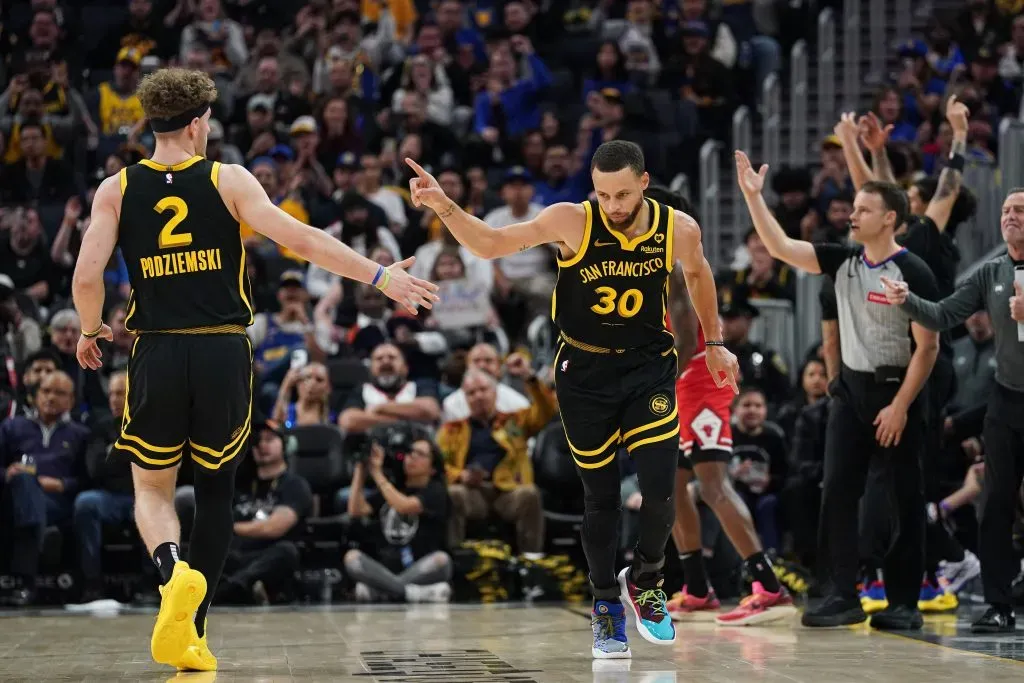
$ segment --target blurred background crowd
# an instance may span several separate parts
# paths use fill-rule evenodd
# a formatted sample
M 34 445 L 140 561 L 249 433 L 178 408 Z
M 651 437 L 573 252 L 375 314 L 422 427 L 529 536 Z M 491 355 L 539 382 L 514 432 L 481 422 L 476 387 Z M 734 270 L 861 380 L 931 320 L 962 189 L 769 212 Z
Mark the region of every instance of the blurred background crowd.
M 241 226 L 258 315 L 251 329 L 256 379 L 251 456 L 239 473 L 234 546 L 219 601 L 245 603 L 332 599 L 445 600 L 455 598 L 573 597 L 586 590 L 577 538 L 583 504 L 549 381 L 557 332 L 547 316 L 556 273 L 553 250 L 541 246 L 489 263 L 459 246 L 433 212 L 410 205 L 406 156 L 434 172 L 448 196 L 495 228 L 531 218 L 549 204 L 589 199 L 589 157 L 601 142 L 623 138 L 643 145 L 654 180 L 700 201 L 698 151 L 708 139 L 730 144 L 732 113 L 746 105 L 759 132 L 762 84 L 786 75 L 794 42 L 814 39 L 815 17 L 827 4 L 804 0 L 37 0 L 0 3 L 0 393 L 0 597 L 12 604 L 151 599 L 156 582 L 134 534 L 129 466 L 106 457 L 119 429 L 126 389 L 124 372 L 134 339 L 122 326 L 130 284 L 119 254 L 108 264 L 105 318 L 115 332 L 100 372 L 83 372 L 73 357 L 81 326 L 70 302 L 70 279 L 95 190 L 103 178 L 148 156 L 154 141 L 133 91 L 144 75 L 169 64 L 207 71 L 219 86 L 206 156 L 225 163 L 245 164 L 279 207 L 385 265 L 416 255 L 414 272 L 441 285 L 439 304 L 415 317 L 395 308 L 376 290 L 326 273 Z M 735 401 L 733 474 L 765 544 L 792 575 L 814 566 L 827 395 L 819 344 L 794 354 L 771 346 L 757 326 L 761 301 L 797 301 L 797 277 L 749 233 L 727 260 L 714 253 L 726 341 L 740 359 L 744 389 Z M 899 66 L 877 85 L 870 108 L 889 132 L 887 152 L 897 179 L 909 186 L 941 171 L 953 136 L 940 105 L 952 91 L 971 109 L 968 155 L 983 162 L 997 158 L 1000 120 L 1019 117 L 1024 73 L 1024 5 L 1015 0 L 936 3 L 917 38 L 889 49 Z M 854 191 L 838 136 L 814 142 L 821 155 L 808 166 L 775 167 L 771 181 L 779 221 L 794 237 L 845 241 Z M 963 466 L 946 483 L 951 491 L 973 484 L 967 468 L 983 453 L 977 409 L 994 383 L 990 324 L 978 313 L 955 344 L 958 391 L 947 412 L 943 443 Z M 706 509 L 705 547 L 719 596 L 738 593 L 740 562 Z M 631 552 L 631 517 L 641 502 L 628 457 L 622 456 L 623 554 Z M 27 505 L 11 483 L 22 470 L 37 475 L 43 496 Z M 950 520 L 968 548 L 975 546 L 970 504 Z M 177 499 L 187 539 L 191 501 L 187 465 Z M 971 217 L 967 207 L 948 230 Z

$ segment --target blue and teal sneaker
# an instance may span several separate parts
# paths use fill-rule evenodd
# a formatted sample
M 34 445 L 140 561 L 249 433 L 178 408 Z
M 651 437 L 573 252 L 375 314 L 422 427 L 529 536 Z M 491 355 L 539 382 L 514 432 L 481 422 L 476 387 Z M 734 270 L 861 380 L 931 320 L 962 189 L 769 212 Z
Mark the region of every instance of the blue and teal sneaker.
M 592 625 L 594 640 L 592 654 L 595 659 L 630 659 L 631 655 L 626 634 L 626 619 L 624 606 L 618 601 L 609 601 L 599 600 L 595 602 L 592 614 Z
M 622 601 L 631 606 L 635 617 L 637 630 L 644 639 L 654 644 L 669 645 L 675 642 L 676 632 L 667 608 L 668 597 L 660 587 L 652 589 L 641 589 L 629 580 L 630 567 L 626 567 L 618 575 Z

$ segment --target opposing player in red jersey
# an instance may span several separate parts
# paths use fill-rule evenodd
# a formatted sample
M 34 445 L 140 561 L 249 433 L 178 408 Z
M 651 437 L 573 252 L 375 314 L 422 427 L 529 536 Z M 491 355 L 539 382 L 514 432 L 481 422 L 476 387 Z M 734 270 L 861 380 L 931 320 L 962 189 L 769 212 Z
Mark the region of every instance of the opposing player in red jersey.
M 728 537 L 744 561 L 753 583 L 753 591 L 734 610 L 716 615 L 716 621 L 723 625 L 753 625 L 777 621 L 795 612 L 792 599 L 775 575 L 769 559 L 765 556 L 748 509 L 732 486 L 727 470 L 732 454 L 731 409 L 734 393 L 730 387 L 718 387 L 704 365 L 705 341 L 690 302 L 679 268 L 673 271 L 669 297 L 669 323 L 675 337 L 681 372 L 676 385 L 678 411 L 680 420 L 680 450 L 676 486 L 676 518 L 672 534 L 683 565 L 686 584 L 667 604 L 672 618 L 679 621 L 696 612 L 717 612 L 721 605 L 707 581 L 704 565 L 699 515 L 687 485 L 696 477 L 700 485 L 700 496 L 716 515 Z M 681 197 L 663 188 L 649 187 L 646 196 L 690 214 Z

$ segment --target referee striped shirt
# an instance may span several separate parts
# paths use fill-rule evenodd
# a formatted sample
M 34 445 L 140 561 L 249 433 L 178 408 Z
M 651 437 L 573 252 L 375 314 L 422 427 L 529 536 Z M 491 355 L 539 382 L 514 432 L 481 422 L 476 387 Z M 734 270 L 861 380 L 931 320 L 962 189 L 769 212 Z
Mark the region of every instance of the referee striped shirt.
M 880 278 L 884 276 L 893 280 L 906 281 L 911 289 L 924 299 L 933 300 L 939 297 L 935 278 L 924 262 L 905 248 L 879 263 L 873 263 L 863 254 L 863 248 L 824 243 L 814 245 L 821 272 L 830 277 L 831 282 L 826 281 L 826 287 L 833 287 L 837 317 L 839 322 L 842 364 L 854 371 L 873 372 L 880 367 L 908 367 L 912 353 L 911 319 L 906 311 L 888 304 Z

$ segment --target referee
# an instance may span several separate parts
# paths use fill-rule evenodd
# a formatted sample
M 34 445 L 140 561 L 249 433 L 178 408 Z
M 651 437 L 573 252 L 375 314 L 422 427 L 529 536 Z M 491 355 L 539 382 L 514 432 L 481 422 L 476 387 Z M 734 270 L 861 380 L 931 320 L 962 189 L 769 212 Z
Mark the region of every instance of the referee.
M 831 586 L 825 601 L 802 616 L 804 626 L 825 627 L 859 623 L 865 621 L 856 586 L 859 566 L 858 537 L 858 506 L 873 459 L 882 461 L 891 507 L 897 518 L 897 529 L 885 561 L 889 607 L 871 617 L 873 628 L 900 630 L 921 628 L 922 618 L 917 606 L 923 565 L 925 515 L 920 453 L 924 437 L 923 407 L 917 398 L 935 362 L 939 335 L 911 322 L 907 314 L 887 301 L 881 276 L 909 281 L 922 294 L 935 298 L 936 282 L 924 262 L 898 245 L 893 234 L 909 213 L 906 196 L 898 186 L 882 182 L 867 182 L 856 195 L 850 235 L 861 247 L 810 243 L 789 238 L 771 214 L 760 193 L 768 167 L 755 172 L 743 151 L 736 151 L 737 176 L 755 227 L 772 256 L 804 271 L 831 275 L 836 290 L 842 367 L 831 389 L 832 401 L 827 426 L 821 518 L 819 532 Z
M 1016 628 L 1012 607 L 1011 584 L 1018 570 L 1012 547 L 1012 529 L 1015 513 L 1015 502 L 1024 471 L 1024 347 L 1018 338 L 1018 325 L 1024 322 L 1024 289 L 1015 283 L 1015 270 L 1024 266 L 1024 187 L 1010 190 L 1002 206 L 1001 229 L 1009 253 L 986 263 L 951 295 L 936 303 L 928 302 L 929 292 L 920 292 L 915 283 L 883 278 L 887 297 L 915 320 L 933 330 L 945 330 L 960 324 L 976 311 L 989 311 L 995 335 L 996 359 L 996 388 L 990 397 L 984 425 L 985 466 L 979 534 L 983 587 L 989 609 L 971 626 L 974 633 L 1012 633 Z

